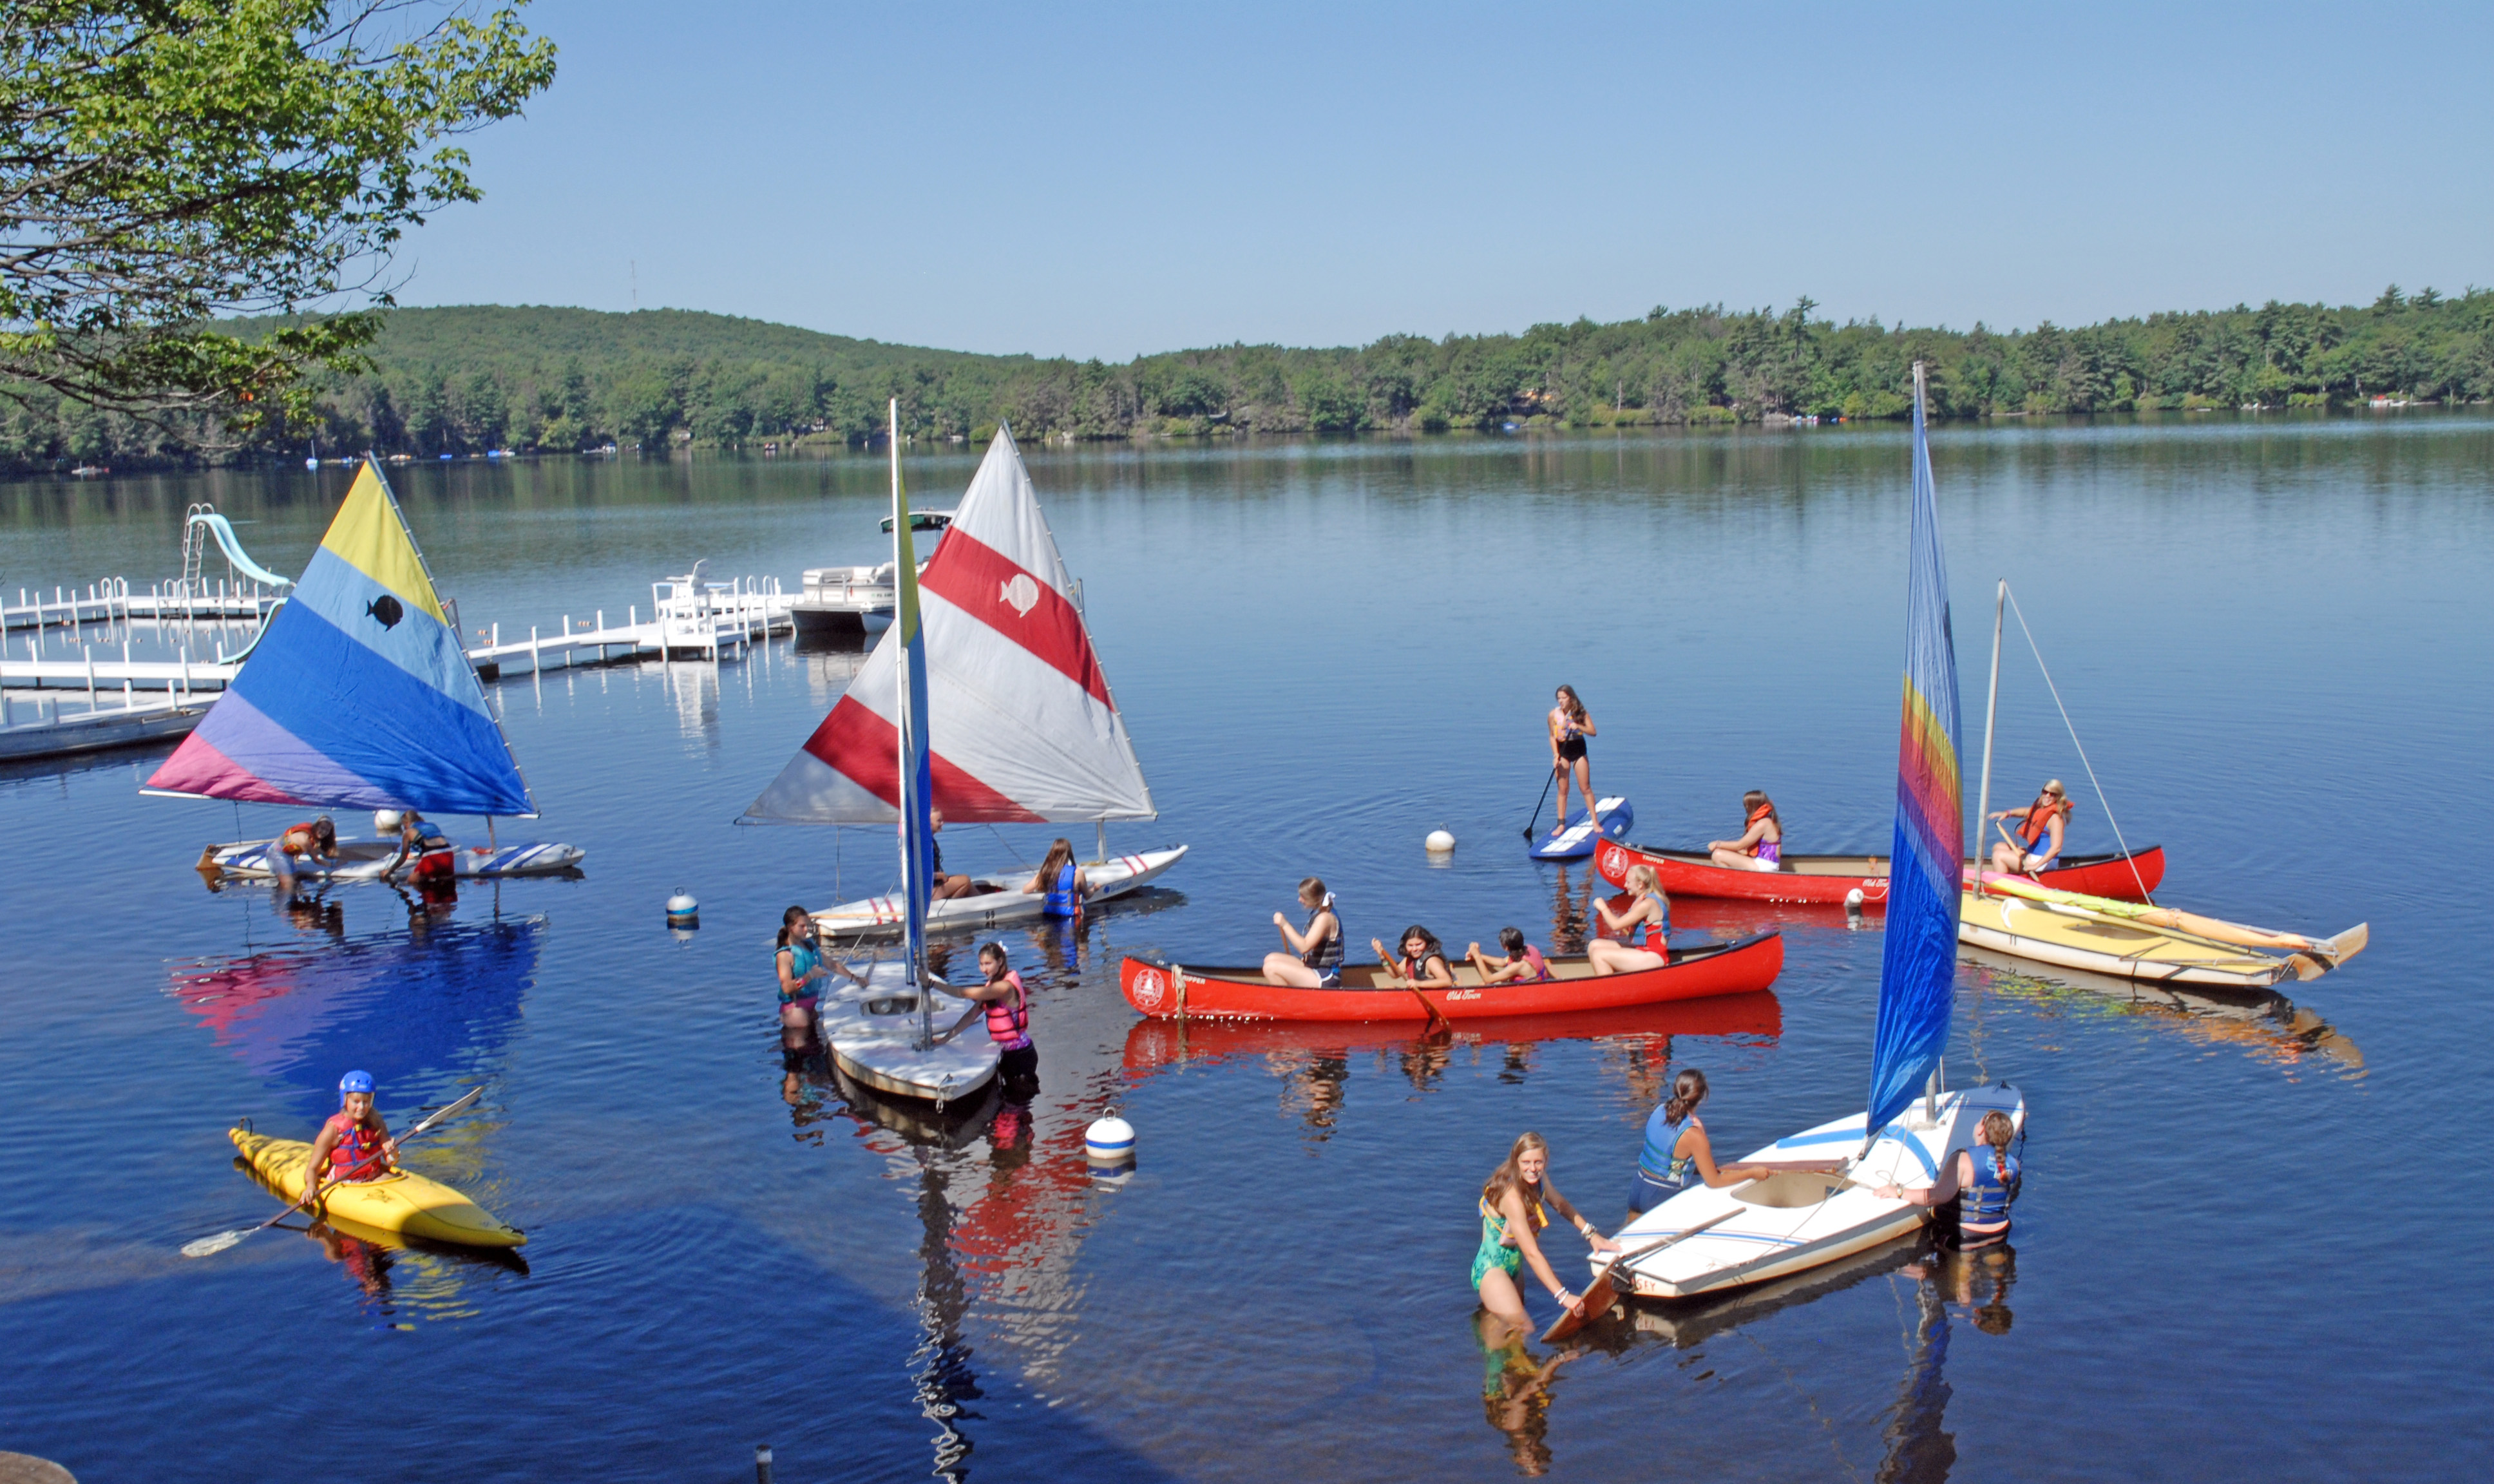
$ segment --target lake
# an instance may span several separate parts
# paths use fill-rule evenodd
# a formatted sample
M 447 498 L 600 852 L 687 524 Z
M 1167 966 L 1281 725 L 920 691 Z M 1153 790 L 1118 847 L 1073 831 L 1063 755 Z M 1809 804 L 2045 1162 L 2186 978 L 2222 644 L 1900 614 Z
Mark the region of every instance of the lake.
M 897 875 L 889 833 L 733 826 L 844 687 L 862 654 L 775 642 L 743 661 L 618 665 L 488 684 L 544 817 L 499 830 L 585 847 L 581 878 L 468 885 L 445 915 L 363 885 L 299 902 L 190 871 L 203 842 L 265 835 L 305 811 L 140 797 L 161 749 L 0 773 L 15 946 L 0 984 L 0 1446 L 57 1458 L 88 1480 L 320 1476 L 734 1480 L 771 1444 L 780 1478 L 1046 1479 L 2461 1477 L 2491 1444 L 2483 1240 L 2455 1196 L 2486 1175 L 2489 901 L 2480 847 L 2494 833 L 2494 416 L 2419 409 L 2399 415 L 2011 422 L 1934 431 L 1973 805 L 1994 581 L 2007 576 L 2085 753 L 2083 761 L 2013 613 L 2001 661 L 1995 807 L 2065 778 L 2083 852 L 2124 839 L 2168 848 L 2167 902 L 2315 934 L 2370 923 L 2369 951 L 2272 1000 L 2148 994 L 1996 961 L 1961 966 L 1949 1074 L 2019 1084 L 2031 1112 L 2011 1263 L 1931 1263 L 1908 1244 L 1727 1305 L 1644 1308 L 1572 1350 L 1482 1347 L 1467 1282 L 1479 1184 L 1523 1129 L 1551 1139 L 1554 1182 L 1607 1227 L 1620 1220 L 1644 1117 L 1676 1067 L 1707 1071 L 1714 1137 L 1736 1152 L 1863 1105 L 1881 944 L 1837 912 L 1684 901 L 1685 931 L 1783 930 L 1789 956 L 1773 994 L 1529 1040 L 1138 1024 L 1114 986 L 1120 954 L 1252 964 L 1305 873 L 1333 886 L 1355 944 L 1420 921 L 1459 946 L 1512 923 L 1542 943 L 1582 930 L 1586 871 L 1527 862 L 1519 837 L 1546 773 L 1540 716 L 1563 681 L 1589 703 L 1595 784 L 1633 799 L 1638 841 L 1682 846 L 1737 833 L 1744 788 L 1774 794 L 1793 851 L 1886 850 L 1893 805 L 1909 462 L 1902 427 L 1027 450 L 1162 817 L 1110 828 L 1111 847 L 1191 846 L 1161 886 L 1064 930 L 1002 935 L 1035 990 L 1040 1099 L 948 1120 L 851 1097 L 778 1043 L 768 964 L 779 910 L 883 891 Z M 402 466 L 390 473 L 435 575 L 471 629 L 619 615 L 668 572 L 774 576 L 888 557 L 884 465 L 859 456 Z M 376 1071 L 391 1120 L 481 1082 L 481 1108 L 409 1159 L 532 1233 L 521 1263 L 272 1232 L 206 1260 L 177 1249 L 274 1210 L 231 1162 L 229 1124 L 308 1138 L 350 1065 Z M 185 506 L 212 500 L 259 563 L 299 573 L 351 474 L 328 469 L 0 485 L 0 589 L 176 575 Z M 953 827 L 953 869 L 1036 862 L 1056 829 Z M 1087 1174 L 1081 1129 L 1113 1108 L 1139 1129 L 1140 1165 L 1121 1185 Z M 951 504 L 977 450 L 910 451 L 916 503 Z M 671 936 L 660 908 L 678 886 L 701 898 L 699 931 Z

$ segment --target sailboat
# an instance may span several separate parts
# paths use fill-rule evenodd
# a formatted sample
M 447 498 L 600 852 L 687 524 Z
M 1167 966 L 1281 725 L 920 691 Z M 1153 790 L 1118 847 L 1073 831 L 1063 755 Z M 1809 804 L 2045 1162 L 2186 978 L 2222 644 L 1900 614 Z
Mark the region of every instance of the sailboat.
M 188 738 L 146 782 L 148 794 L 335 808 L 485 816 L 489 844 L 453 850 L 454 870 L 463 878 L 556 872 L 576 865 L 585 852 L 560 842 L 500 846 L 491 839 L 494 816 L 536 818 L 535 805 L 401 510 L 377 463 L 367 457 L 315 556 L 255 642 L 249 660 Z M 339 860 L 293 863 L 295 876 L 376 879 L 398 854 L 396 837 L 339 841 Z M 276 875 L 275 840 L 211 845 L 199 864 L 245 876 Z
M 1930 1208 L 1874 1195 L 1882 1185 L 1928 1186 L 1957 1152 L 1969 1148 L 1983 1115 L 1997 1109 L 2023 1130 L 2023 1097 L 2009 1084 L 1948 1093 L 1940 1085 L 1956 971 L 1960 878 L 1964 852 L 1957 682 L 1945 572 L 1926 435 L 1924 367 L 1917 362 L 1915 379 L 1908 620 L 1891 878 L 1868 1109 L 1777 1140 L 1739 1163 L 1787 1167 L 1728 1188 L 1688 1187 L 1618 1233 L 1625 1256 L 1615 1263 L 1597 1254 L 1597 1280 L 1584 1303 L 1589 1312 L 1609 1302 L 1599 1285 L 1666 1299 L 1720 1292 L 1821 1266 L 1906 1233 L 1931 1216 Z M 1830 1164 L 1800 1165 L 1813 1157 L 1840 1156 Z

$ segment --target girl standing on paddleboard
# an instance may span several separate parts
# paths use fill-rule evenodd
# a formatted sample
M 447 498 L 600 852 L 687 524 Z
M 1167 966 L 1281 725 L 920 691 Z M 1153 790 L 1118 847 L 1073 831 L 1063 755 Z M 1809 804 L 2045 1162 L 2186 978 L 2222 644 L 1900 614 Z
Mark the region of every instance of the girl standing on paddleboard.
M 1558 1280 L 1536 1237 L 1549 1224 L 1551 1207 L 1574 1226 L 1596 1252 L 1619 1252 L 1618 1244 L 1601 1235 L 1548 1181 L 1547 1142 L 1537 1133 L 1526 1132 L 1515 1140 L 1507 1157 L 1486 1181 L 1478 1200 L 1482 1236 L 1472 1269 L 1472 1280 L 1483 1306 L 1500 1321 L 1520 1332 L 1532 1327 L 1516 1279 L 1528 1261 L 1544 1287 L 1572 1313 L 1578 1297 Z
M 1572 769 L 1572 780 L 1584 799 L 1587 819 L 1596 816 L 1596 798 L 1591 785 L 1586 739 L 1598 735 L 1573 686 L 1562 683 L 1554 694 L 1557 704 L 1546 718 L 1555 772 L 1559 778 L 1559 818 L 1551 835 L 1564 833 L 1567 826 L 1568 794 L 1567 785 Z

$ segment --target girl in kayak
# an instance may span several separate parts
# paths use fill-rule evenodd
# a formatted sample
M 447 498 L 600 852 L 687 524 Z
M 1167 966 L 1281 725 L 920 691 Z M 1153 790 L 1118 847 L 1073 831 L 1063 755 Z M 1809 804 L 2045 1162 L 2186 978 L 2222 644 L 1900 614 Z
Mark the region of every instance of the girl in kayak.
M 1018 973 L 1012 970 L 1003 945 L 992 941 L 980 947 L 978 956 L 984 983 L 959 991 L 964 997 L 983 1004 L 988 1030 L 1000 1047 L 997 1079 L 1019 1097 L 1037 1091 L 1038 1053 L 1029 1033 L 1029 995 Z M 954 1028 L 959 1030 L 981 1012 L 974 1011 Z
M 1531 1131 L 1517 1137 L 1507 1157 L 1486 1181 L 1478 1201 L 1482 1236 L 1472 1268 L 1472 1281 L 1483 1306 L 1497 1318 L 1518 1332 L 1531 1326 L 1516 1278 L 1528 1261 L 1544 1287 L 1565 1307 L 1573 1313 L 1578 1297 L 1560 1283 L 1539 1244 L 1536 1233 L 1548 1227 L 1552 1208 L 1578 1229 L 1596 1252 L 1617 1252 L 1618 1244 L 1605 1237 L 1548 1182 L 1548 1151 L 1545 1139 Z
M 1637 898 L 1625 913 L 1615 913 L 1605 899 L 1593 902 L 1606 932 L 1626 935 L 1644 925 L 1643 943 L 1638 947 L 1601 936 L 1590 939 L 1585 947 L 1595 975 L 1601 976 L 1659 968 L 1668 965 L 1669 903 L 1652 866 L 1640 864 L 1627 871 L 1624 885 Z
M 2004 874 L 2033 874 L 2047 868 L 2062 850 L 2071 807 L 2060 779 L 2047 781 L 2034 803 L 2024 807 L 1992 812 L 1987 821 L 2023 817 L 2015 843 L 2006 837 L 1992 848 L 1992 868 Z
M 1423 989 L 1451 989 L 1455 982 L 1441 941 L 1423 925 L 1413 924 L 1402 937 L 1403 955 L 1399 962 L 1389 957 L 1381 940 L 1372 938 L 1372 948 L 1385 966 L 1387 976 L 1377 982 L 1381 987 L 1406 987 Z
M 393 1169 L 398 1147 L 374 1106 L 375 1082 L 369 1072 L 351 1071 L 340 1080 L 341 1109 L 324 1123 L 307 1158 L 300 1206 L 315 1209 L 322 1181 L 359 1183 L 379 1178 Z
M 1771 800 L 1762 791 L 1752 790 L 1744 795 L 1745 832 L 1738 839 L 1709 841 L 1709 849 L 1716 863 L 1726 868 L 1773 871 L 1780 869 L 1780 819 Z
M 1554 772 L 1559 778 L 1559 818 L 1552 836 L 1563 833 L 1567 826 L 1569 776 L 1583 796 L 1589 820 L 1596 815 L 1596 798 L 1591 786 L 1586 739 L 1598 735 L 1573 686 L 1562 683 L 1555 693 L 1556 704 L 1546 718 Z
M 1710 1091 L 1703 1073 L 1688 1068 L 1676 1076 L 1671 1095 L 1650 1115 L 1627 1210 L 1631 1217 L 1653 1209 L 1690 1186 L 1692 1178 L 1711 1188 L 1724 1188 L 1773 1172 L 1742 1165 L 1718 1168 L 1712 1154 L 1710 1137 L 1695 1111 Z
M 1043 914 L 1054 918 L 1072 919 L 1080 917 L 1090 888 L 1086 875 L 1075 862 L 1074 851 L 1068 839 L 1060 837 L 1053 842 L 1034 877 L 1022 890 L 1025 894 L 1044 895 Z
M 1509 926 L 1501 929 L 1499 936 L 1504 956 L 1485 954 L 1477 942 L 1468 945 L 1467 957 L 1479 973 L 1484 984 L 1544 983 L 1554 978 L 1543 955 L 1527 942 L 1519 928 Z
M 1290 951 L 1267 954 L 1262 971 L 1269 984 L 1306 988 L 1340 988 L 1344 940 L 1333 895 L 1319 877 L 1304 877 L 1297 890 L 1298 900 L 1308 914 L 1304 929 L 1294 929 L 1281 912 L 1273 914 L 1273 921 Z
M 1959 1151 L 1928 1187 L 1910 1190 L 1894 1184 L 1879 1187 L 1873 1195 L 1925 1207 L 1955 1208 L 1955 1221 L 1934 1220 L 1934 1232 L 1943 1247 L 1958 1251 L 1974 1251 L 2004 1244 L 2010 1229 L 2009 1208 L 2019 1193 L 2023 1174 L 2019 1160 L 2008 1149 L 2016 1135 L 2009 1115 L 1996 1109 L 1986 1113 L 1978 1126 L 1975 1148 Z

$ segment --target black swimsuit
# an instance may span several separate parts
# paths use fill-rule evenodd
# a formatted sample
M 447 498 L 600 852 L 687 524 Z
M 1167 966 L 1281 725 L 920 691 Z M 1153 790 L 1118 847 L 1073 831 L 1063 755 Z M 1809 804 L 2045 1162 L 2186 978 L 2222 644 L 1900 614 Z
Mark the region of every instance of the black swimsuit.
M 1587 755 L 1587 743 L 1583 734 L 1570 729 L 1558 741 L 1559 756 L 1563 762 L 1572 762 L 1584 759 Z M 1563 726 L 1569 725 L 1563 721 Z

